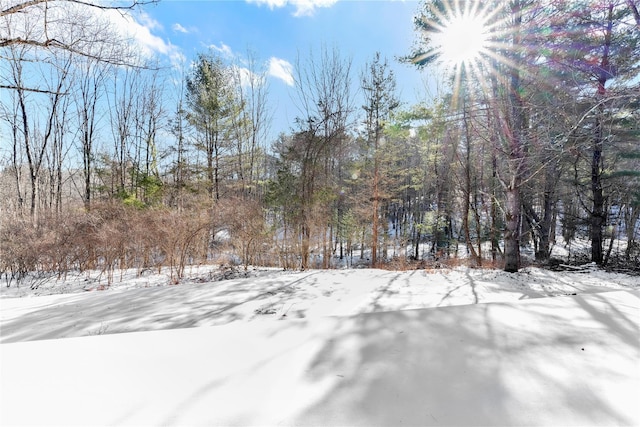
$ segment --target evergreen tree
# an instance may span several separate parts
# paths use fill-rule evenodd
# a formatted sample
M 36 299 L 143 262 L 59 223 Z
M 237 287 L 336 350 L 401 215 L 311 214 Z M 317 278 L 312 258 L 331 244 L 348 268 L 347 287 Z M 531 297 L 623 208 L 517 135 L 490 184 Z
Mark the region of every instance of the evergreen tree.
M 223 156 L 228 150 L 233 128 L 234 120 L 242 108 L 237 99 L 231 67 L 225 65 L 220 57 L 200 53 L 191 73 L 186 79 L 186 102 L 189 112 L 187 116 L 188 120 L 197 131 L 196 148 L 205 152 L 206 158 L 206 167 L 207 191 L 212 199 L 219 200 L 221 192 L 220 183 L 222 178 L 221 163 Z
M 385 127 L 393 111 L 398 107 L 399 103 L 395 91 L 396 83 L 394 74 L 389 68 L 387 60 L 382 60 L 379 53 L 376 53 L 372 62 L 367 64 L 361 74 L 361 87 L 364 93 L 365 103 L 363 107 L 365 115 L 366 142 L 373 158 L 372 170 L 371 209 L 372 224 L 371 265 L 376 267 L 378 259 L 378 245 L 380 194 L 379 188 L 380 178 L 380 161 L 379 148 Z

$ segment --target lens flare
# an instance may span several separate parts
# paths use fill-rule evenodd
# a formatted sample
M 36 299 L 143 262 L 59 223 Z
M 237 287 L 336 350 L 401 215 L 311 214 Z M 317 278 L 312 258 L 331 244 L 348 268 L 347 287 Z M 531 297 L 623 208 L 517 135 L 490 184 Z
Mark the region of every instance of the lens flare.
M 478 60 L 486 50 L 488 45 L 489 37 L 488 29 L 486 24 L 485 17 L 480 15 L 473 16 L 467 15 L 454 15 L 445 22 L 440 32 L 434 36 L 434 41 L 439 47 L 441 59 L 446 65 L 460 65 L 464 63 L 469 63 Z

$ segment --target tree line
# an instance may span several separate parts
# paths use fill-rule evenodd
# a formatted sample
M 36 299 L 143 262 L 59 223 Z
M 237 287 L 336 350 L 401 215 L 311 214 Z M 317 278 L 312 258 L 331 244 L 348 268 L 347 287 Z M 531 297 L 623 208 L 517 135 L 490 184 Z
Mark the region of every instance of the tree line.
M 477 266 L 491 264 L 515 272 L 522 266 L 521 250 L 528 250 L 538 262 L 549 263 L 554 246 L 563 248 L 578 261 L 637 263 L 640 256 L 639 110 L 640 23 L 634 1 L 609 0 L 484 2 L 490 41 L 481 59 L 456 64 L 448 88 L 432 99 L 415 105 L 401 104 L 389 60 L 374 52 L 365 66 L 358 70 L 338 48 L 325 47 L 297 57 L 293 98 L 300 112 L 290 130 L 268 141 L 272 114 L 266 69 L 252 52 L 241 65 L 212 52 L 202 52 L 177 76 L 134 50 L 96 11 L 100 4 L 45 0 L 15 4 L 2 10 L 1 67 L 2 170 L 1 175 L 0 272 L 17 279 L 31 271 L 64 274 L 71 269 L 100 269 L 108 275 L 125 266 L 142 269 L 169 266 L 179 279 L 186 265 L 230 258 L 246 265 L 275 265 L 286 268 L 330 267 L 359 264 L 377 266 L 401 262 L 439 263 L 460 259 Z M 401 60 L 425 73 L 442 73 L 434 36 L 451 10 L 450 1 L 426 0 L 416 13 L 417 46 Z M 591 248 L 585 259 L 579 249 L 585 244 Z

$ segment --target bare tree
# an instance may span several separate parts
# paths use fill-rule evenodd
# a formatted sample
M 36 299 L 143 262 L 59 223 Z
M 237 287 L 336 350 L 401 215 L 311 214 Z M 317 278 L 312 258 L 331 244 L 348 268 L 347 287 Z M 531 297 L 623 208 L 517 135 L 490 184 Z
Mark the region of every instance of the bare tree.
M 24 198 L 25 196 L 22 184 L 23 171 L 22 167 L 23 161 L 23 137 L 22 133 L 26 130 L 21 126 L 21 121 L 20 108 L 18 99 L 25 94 L 18 91 L 14 91 L 6 98 L 9 102 L 4 102 L 0 103 L 3 111 L 2 118 L 10 128 L 11 141 L 10 166 L 14 187 L 14 193 L 15 197 L 5 201 L 6 205 L 11 204 L 14 206 L 16 212 L 22 213 L 24 205 Z
M 83 191 L 83 201 L 86 211 L 90 210 L 92 198 L 92 178 L 95 154 L 94 145 L 97 136 L 98 114 L 98 102 L 103 93 L 107 70 L 104 65 L 91 58 L 78 60 L 77 90 L 74 91 L 76 110 L 76 115 L 78 122 L 78 144 L 82 155 L 84 184 Z
M 161 91 L 162 83 L 158 72 L 145 73 L 138 92 L 135 117 L 136 129 L 136 154 L 134 158 L 134 168 L 132 172 L 133 184 L 136 199 L 147 205 L 157 204 L 160 200 L 162 183 L 158 166 L 158 158 L 157 135 L 164 125 L 165 115 Z
M 239 115 L 233 117 L 236 142 L 236 152 L 238 168 L 238 176 L 241 182 L 243 194 L 253 192 L 258 172 L 258 156 L 264 145 L 272 113 L 267 103 L 269 88 L 267 77 L 267 71 L 264 66 L 260 66 L 255 53 L 248 51 L 243 67 L 238 64 L 233 66 L 233 73 L 238 93 L 237 92 L 238 105 L 242 107 Z
M 113 88 L 108 94 L 110 125 L 114 143 L 111 162 L 111 172 L 109 178 L 111 194 L 124 197 L 127 190 L 128 181 L 127 174 L 127 166 L 132 156 L 134 134 L 135 130 L 135 104 L 139 94 L 138 90 L 140 83 L 141 77 L 138 69 L 126 67 L 116 69 L 113 81 Z
M 49 194 L 48 207 L 58 216 L 62 213 L 63 201 L 63 186 L 65 182 L 65 172 L 67 172 L 64 163 L 70 150 L 71 146 L 69 142 L 73 130 L 68 124 L 68 120 L 70 120 L 73 101 L 71 96 L 65 96 L 62 100 L 59 110 L 54 119 L 54 124 L 53 135 L 50 147 L 46 154 L 46 159 L 48 166 Z
M 184 208 L 184 188 L 187 184 L 187 159 L 188 161 L 186 140 L 187 136 L 187 121 L 186 119 L 187 113 L 185 109 L 185 96 L 184 92 L 185 86 L 185 79 L 181 74 L 177 88 L 177 103 L 175 112 L 169 121 L 171 133 L 175 136 L 176 143 L 170 150 L 175 152 L 176 157 L 174 165 L 172 168 L 175 189 L 172 195 L 173 202 L 180 213 Z
M 345 134 L 350 124 L 350 117 L 353 111 L 353 100 L 351 92 L 351 59 L 342 58 L 337 47 L 330 50 L 323 46 L 319 59 L 314 57 L 312 52 L 305 61 L 298 57 L 295 76 L 296 98 L 301 115 L 297 120 L 300 131 L 297 135 L 295 147 L 296 155 L 300 160 L 300 184 L 299 195 L 301 202 L 299 222 L 300 226 L 302 269 L 308 268 L 314 209 L 320 200 L 316 191 L 323 180 L 327 178 L 330 167 L 329 161 L 336 150 L 345 140 Z M 325 255 L 325 262 L 329 261 Z
M 25 89 L 25 71 L 22 60 L 29 54 L 29 46 L 13 46 L 9 51 L 13 59 L 10 63 L 11 73 L 11 81 L 16 89 L 16 95 L 14 99 L 16 103 L 16 115 L 17 123 L 12 124 L 14 139 L 14 160 L 17 160 L 17 148 L 15 144 L 18 140 L 17 136 L 20 135 L 22 149 L 25 155 L 29 172 L 30 190 L 30 204 L 29 210 L 31 218 L 35 218 L 40 175 L 48 145 L 53 138 L 56 118 L 58 114 L 58 110 L 68 86 L 72 59 L 70 55 L 55 57 L 56 62 L 50 67 L 46 64 L 42 64 L 43 68 L 35 69 L 42 73 L 43 80 L 49 87 L 42 93 L 33 93 Z M 56 71 L 48 78 L 47 74 L 52 68 Z M 14 164 L 16 169 L 21 166 Z M 33 101 L 30 97 L 37 97 Z
M 134 65 L 127 56 L 122 55 L 122 39 L 113 31 L 105 13 L 114 10 L 123 13 L 145 4 L 152 3 L 156 0 L 145 1 L 136 0 L 120 5 L 109 5 L 100 1 L 64 0 L 14 0 L 7 3 L 0 12 L 0 48 L 15 46 L 30 46 L 46 56 L 54 55 L 56 51 L 66 51 L 73 54 L 103 62 L 120 65 Z M 0 88 L 18 89 L 14 85 L 1 84 Z M 104 45 L 110 45 L 111 49 L 104 49 Z M 29 89 L 37 91 L 41 89 Z

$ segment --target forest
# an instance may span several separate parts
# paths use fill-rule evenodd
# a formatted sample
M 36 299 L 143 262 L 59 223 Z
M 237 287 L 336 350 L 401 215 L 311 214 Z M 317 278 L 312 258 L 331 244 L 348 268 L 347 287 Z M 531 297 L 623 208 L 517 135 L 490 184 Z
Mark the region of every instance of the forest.
M 438 38 L 453 18 L 449 1 L 425 0 L 416 6 L 414 43 L 402 58 L 386 58 L 372 49 L 367 65 L 358 70 L 338 45 L 302 50 L 295 64 L 292 97 L 299 111 L 289 130 L 272 137 L 273 106 L 269 104 L 265 64 L 252 52 L 242 68 L 214 51 L 203 51 L 181 69 L 165 67 L 138 51 L 103 16 L 146 6 L 144 1 L 110 6 L 96 1 L 2 0 L 0 8 L 0 269 L 8 287 L 30 273 L 63 276 L 71 271 L 97 269 L 111 279 L 121 269 L 153 270 L 169 267 L 177 284 L 187 266 L 214 262 L 299 269 L 365 266 L 399 268 L 461 263 L 517 271 L 529 262 L 547 265 L 591 262 L 620 270 L 637 269 L 640 264 L 640 18 L 636 0 L 496 0 L 460 3 L 482 18 L 482 40 L 471 55 L 452 59 Z M 390 61 L 401 61 L 421 74 L 451 72 L 446 86 L 414 106 L 400 102 Z M 567 256 L 558 261 L 552 250 L 562 247 Z

